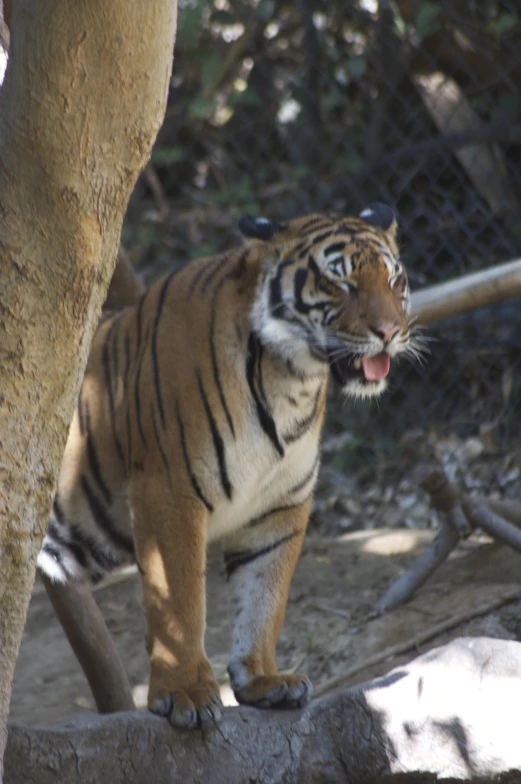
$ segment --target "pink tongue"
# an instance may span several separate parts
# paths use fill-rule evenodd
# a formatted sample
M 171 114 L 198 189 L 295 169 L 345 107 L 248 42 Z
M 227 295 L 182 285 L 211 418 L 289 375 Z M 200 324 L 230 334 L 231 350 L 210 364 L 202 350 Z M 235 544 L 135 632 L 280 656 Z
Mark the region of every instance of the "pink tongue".
M 390 365 L 390 359 L 388 353 L 382 352 L 374 356 L 368 357 L 363 357 L 361 361 L 366 381 L 375 381 L 380 380 L 386 377 L 389 371 Z

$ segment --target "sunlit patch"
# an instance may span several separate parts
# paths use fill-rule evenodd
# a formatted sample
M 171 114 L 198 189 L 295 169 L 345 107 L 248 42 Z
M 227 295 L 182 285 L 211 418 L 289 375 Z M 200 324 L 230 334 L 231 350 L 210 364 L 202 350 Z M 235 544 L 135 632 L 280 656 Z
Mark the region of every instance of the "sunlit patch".
M 416 551 L 424 543 L 424 539 L 421 535 L 416 536 L 410 531 L 393 531 L 376 534 L 372 536 L 365 542 L 361 545 L 361 550 L 367 553 L 385 556 L 403 554 Z
M 151 552 L 147 553 L 146 559 L 143 563 L 143 567 L 147 573 L 153 574 L 153 589 L 160 599 L 167 601 L 170 597 L 170 591 L 163 557 L 156 547 Z

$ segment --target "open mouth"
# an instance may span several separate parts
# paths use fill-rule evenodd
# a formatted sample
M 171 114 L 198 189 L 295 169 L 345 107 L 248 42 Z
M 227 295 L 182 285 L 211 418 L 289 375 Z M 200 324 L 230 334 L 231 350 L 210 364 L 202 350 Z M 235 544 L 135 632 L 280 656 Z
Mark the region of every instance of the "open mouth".
M 351 357 L 344 357 L 340 359 L 330 359 L 330 366 L 334 377 L 340 385 L 344 386 L 348 382 L 354 380 L 368 384 L 381 381 L 388 375 L 390 366 L 390 357 L 386 352 L 381 352 L 373 356 L 367 356 L 359 358 Z

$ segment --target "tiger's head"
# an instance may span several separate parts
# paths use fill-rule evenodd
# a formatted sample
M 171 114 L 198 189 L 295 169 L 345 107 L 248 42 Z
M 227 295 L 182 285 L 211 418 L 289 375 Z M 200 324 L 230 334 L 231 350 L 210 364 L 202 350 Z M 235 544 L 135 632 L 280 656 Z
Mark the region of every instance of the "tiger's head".
M 391 358 L 410 349 L 409 314 L 409 289 L 406 273 L 400 261 L 396 239 L 397 222 L 393 211 L 385 205 L 377 203 L 368 206 L 356 217 L 309 215 L 281 224 L 245 215 L 239 222 L 239 228 L 261 255 L 263 264 L 252 312 L 253 328 L 263 342 L 275 353 L 289 361 L 304 374 L 323 372 L 326 362 L 345 393 L 353 396 L 368 397 L 380 394 L 385 388 Z

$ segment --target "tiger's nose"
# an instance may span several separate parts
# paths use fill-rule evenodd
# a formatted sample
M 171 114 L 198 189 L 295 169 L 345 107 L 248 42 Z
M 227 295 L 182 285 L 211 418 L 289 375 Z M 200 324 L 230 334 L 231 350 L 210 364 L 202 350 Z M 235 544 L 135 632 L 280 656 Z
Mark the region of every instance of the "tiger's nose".
M 383 340 L 384 344 L 388 344 L 397 333 L 399 330 L 399 326 L 395 325 L 378 325 L 377 327 L 371 328 L 373 333 Z

